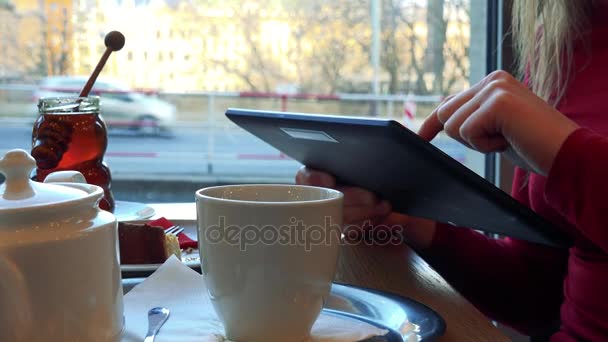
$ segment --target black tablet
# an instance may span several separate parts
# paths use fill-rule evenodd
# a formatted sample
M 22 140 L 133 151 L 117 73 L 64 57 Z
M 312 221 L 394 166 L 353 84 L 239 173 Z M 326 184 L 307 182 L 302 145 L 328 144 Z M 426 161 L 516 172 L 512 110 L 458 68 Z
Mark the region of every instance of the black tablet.
M 265 111 L 230 108 L 225 115 L 233 122 L 290 157 L 311 168 L 322 170 L 334 175 L 339 183 L 358 186 L 374 192 L 380 197 L 390 201 L 395 211 L 406 214 L 526 240 L 532 242 L 558 246 L 568 246 L 572 244 L 567 236 L 547 221 L 480 176 L 394 120 Z

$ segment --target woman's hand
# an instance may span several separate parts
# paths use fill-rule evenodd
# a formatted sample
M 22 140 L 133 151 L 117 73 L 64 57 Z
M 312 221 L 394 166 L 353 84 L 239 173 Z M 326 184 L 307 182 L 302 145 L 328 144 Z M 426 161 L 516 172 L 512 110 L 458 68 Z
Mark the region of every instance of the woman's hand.
M 484 153 L 496 151 L 506 152 L 515 162 L 543 175 L 548 173 L 563 142 L 578 126 L 532 92 L 508 73 L 503 71 L 496 71 L 487 76 L 473 87 L 447 99 L 435 109 L 420 127 L 418 134 L 426 140 L 431 140 L 443 129 L 449 136 L 474 149 Z
M 343 223 L 351 225 L 362 224 L 366 221 L 376 221 L 381 220 L 391 213 L 391 205 L 386 201 L 379 200 L 373 193 L 360 188 L 347 186 L 337 186 L 336 182 L 334 177 L 326 173 L 302 167 L 298 172 L 296 176 L 296 184 L 317 186 L 336 189 L 340 191 L 344 194 L 344 218 Z
M 318 186 L 337 189 L 344 194 L 344 215 L 343 222 L 345 226 L 362 228 L 367 226 L 371 228 L 383 225 L 395 233 L 401 234 L 406 242 L 416 248 L 422 249 L 430 245 L 434 236 L 435 228 L 435 222 L 424 219 L 411 217 L 393 212 L 388 201 L 379 199 L 376 195 L 369 191 L 356 187 L 337 185 L 334 177 L 326 173 L 302 167 L 298 172 L 296 176 L 296 184 Z

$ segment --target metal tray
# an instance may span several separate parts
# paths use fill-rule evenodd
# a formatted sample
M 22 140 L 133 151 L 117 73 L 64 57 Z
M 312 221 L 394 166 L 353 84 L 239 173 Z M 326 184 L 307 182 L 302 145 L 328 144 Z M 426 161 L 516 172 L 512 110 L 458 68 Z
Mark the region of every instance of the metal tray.
M 388 342 L 433 341 L 444 334 L 446 325 L 441 316 L 431 309 L 416 301 L 399 296 L 375 290 L 335 283 L 332 287 L 330 295 L 326 300 L 323 310 L 327 313 L 351 319 L 363 321 L 389 331 L 386 335 L 371 338 L 361 342 Z M 123 286 L 126 293 L 134 286 L 143 281 L 144 278 L 123 279 Z
M 426 306 L 413 300 L 395 295 L 375 290 L 334 283 L 329 298 L 325 301 L 324 311 L 342 316 L 367 322 L 381 328 L 389 330 L 387 335 L 364 340 L 366 342 L 434 341 L 445 332 L 445 323 L 441 316 Z

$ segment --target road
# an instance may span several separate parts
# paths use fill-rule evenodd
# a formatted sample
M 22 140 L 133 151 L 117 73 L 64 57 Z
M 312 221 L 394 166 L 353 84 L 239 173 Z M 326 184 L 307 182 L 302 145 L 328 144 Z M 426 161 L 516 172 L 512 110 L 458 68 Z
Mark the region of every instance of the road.
M 292 182 L 294 174 L 300 166 L 297 162 L 290 160 L 262 141 L 235 126 L 212 129 L 194 124 L 183 123 L 174 130 L 173 136 L 154 137 L 137 135 L 127 131 L 110 131 L 108 148 L 105 159 L 111 170 L 114 179 L 129 180 L 163 180 L 214 183 L 243 182 Z M 31 125 L 24 124 L 2 125 L 0 129 L 0 155 L 13 148 L 21 148 L 30 151 Z M 471 156 L 460 144 L 448 139 L 438 139 L 435 144 L 448 154 L 466 164 L 470 162 Z
M 109 142 L 105 160 L 110 168 L 115 179 L 143 179 L 186 180 L 207 182 L 254 181 L 291 181 L 295 172 L 299 167 L 298 163 L 283 156 L 277 151 L 248 133 L 237 129 L 210 129 L 202 127 L 180 127 L 170 136 L 142 136 L 126 131 L 112 130 L 109 134 Z M 24 126 L 0 127 L 0 154 L 14 148 L 31 149 L 31 127 Z

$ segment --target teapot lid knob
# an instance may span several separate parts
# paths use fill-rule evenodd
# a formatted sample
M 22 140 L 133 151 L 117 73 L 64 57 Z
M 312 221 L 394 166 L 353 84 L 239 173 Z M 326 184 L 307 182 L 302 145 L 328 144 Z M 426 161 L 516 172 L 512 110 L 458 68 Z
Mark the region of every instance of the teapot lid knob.
M 69 201 L 74 201 L 86 197 L 89 192 L 84 189 L 77 187 L 66 186 L 63 184 L 49 184 L 41 183 L 31 180 L 30 177 L 32 171 L 36 165 L 35 159 L 30 156 L 26 151 L 17 149 L 7 152 L 0 160 L 0 173 L 5 175 L 6 181 L 0 185 L 0 217 L 5 212 L 10 213 L 14 211 L 13 209 L 24 209 Z M 76 176 L 81 175 L 74 172 L 70 172 L 64 171 L 61 176 L 53 177 L 53 182 L 71 182 Z
M 0 172 L 6 176 L 4 197 L 7 199 L 14 199 L 9 197 L 18 197 L 21 199 L 31 197 L 35 195 L 35 192 L 31 184 L 30 175 L 32 171 L 36 166 L 36 161 L 29 153 L 21 149 L 16 149 L 7 152 L 3 158 L 0 158 Z

